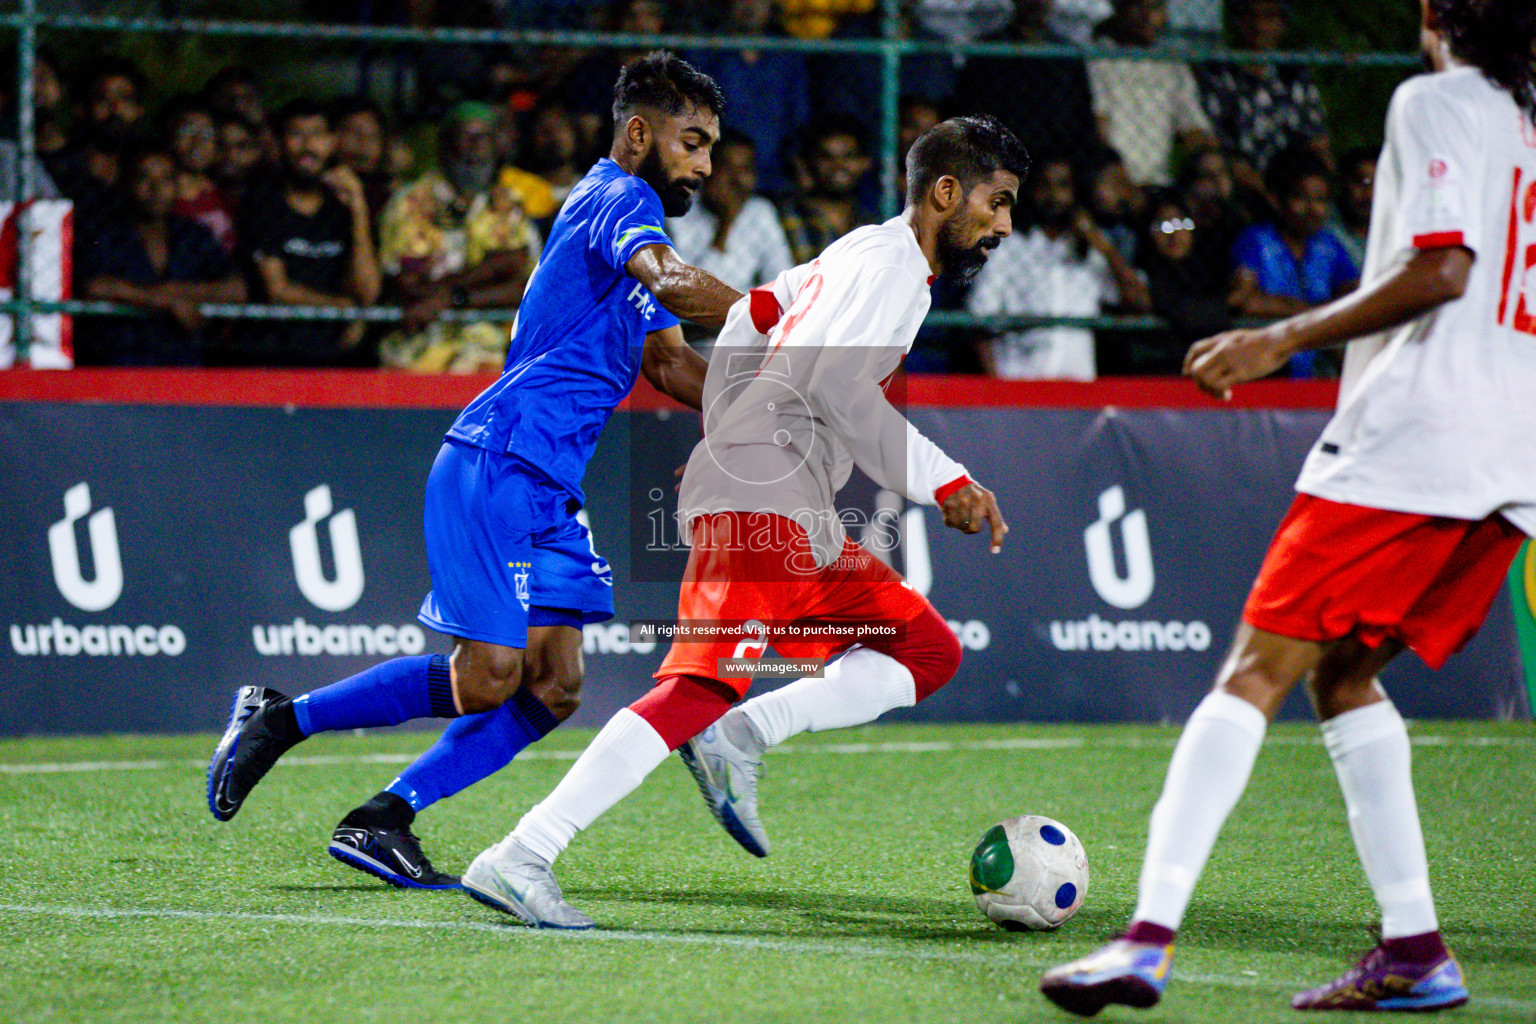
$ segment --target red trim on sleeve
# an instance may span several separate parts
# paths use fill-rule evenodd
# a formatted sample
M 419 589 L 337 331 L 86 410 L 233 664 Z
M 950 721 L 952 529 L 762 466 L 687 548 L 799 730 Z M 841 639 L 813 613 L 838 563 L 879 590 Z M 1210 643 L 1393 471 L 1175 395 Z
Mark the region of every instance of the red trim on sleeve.
M 1462 231 L 1441 231 L 1413 236 L 1412 244 L 1416 249 L 1430 249 L 1461 246 L 1465 245 Z
M 963 475 L 937 489 L 935 493 L 936 503 L 941 505 L 951 496 L 959 490 L 975 482 L 967 475 Z
M 782 310 L 777 299 L 770 288 L 760 287 L 749 290 L 749 311 L 754 327 L 760 334 L 767 335 L 778 322 L 782 314 Z

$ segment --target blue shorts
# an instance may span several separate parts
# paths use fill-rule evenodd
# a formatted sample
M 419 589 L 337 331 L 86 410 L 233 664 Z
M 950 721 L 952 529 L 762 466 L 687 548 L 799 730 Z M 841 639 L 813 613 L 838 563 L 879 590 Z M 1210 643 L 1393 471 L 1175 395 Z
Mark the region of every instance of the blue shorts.
M 450 441 L 442 445 L 427 481 L 424 520 L 426 546 L 433 589 L 424 599 L 417 618 L 427 626 L 446 635 L 525 649 L 529 626 L 565 624 L 576 626 L 613 617 L 612 570 L 595 552 L 589 530 L 576 518 L 580 507 L 568 493 L 518 459 Z

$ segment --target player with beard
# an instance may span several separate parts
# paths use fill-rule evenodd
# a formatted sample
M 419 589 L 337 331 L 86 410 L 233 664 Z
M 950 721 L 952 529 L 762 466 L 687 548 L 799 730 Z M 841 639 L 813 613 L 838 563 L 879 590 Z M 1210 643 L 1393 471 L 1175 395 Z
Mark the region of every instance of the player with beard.
M 675 636 L 652 691 L 611 718 L 548 798 L 528 812 L 504 841 L 482 852 L 463 875 L 466 893 L 530 925 L 564 928 L 590 928 L 594 922 L 564 900 L 550 866 L 576 834 L 639 785 L 672 751 L 680 748 L 710 806 L 740 843 L 762 856 L 768 843 L 754 826 L 755 762 L 762 750 L 799 732 L 852 726 L 923 699 L 952 678 L 962 651 L 942 616 L 892 569 L 846 535 L 834 502 L 855 463 L 875 482 L 917 503 L 941 507 L 945 524 L 971 534 L 988 524 L 992 552 L 999 552 L 1007 528 L 993 495 L 903 418 L 884 393 L 929 309 L 928 286 L 939 273 L 967 279 L 1011 230 L 1011 212 L 1028 157 L 1016 139 L 995 119 L 965 117 L 942 122 L 917 139 L 908 155 L 908 203 L 901 216 L 851 232 L 809 263 L 790 269 L 734 307 L 715 347 L 705 385 L 705 435 L 690 457 L 681 487 L 678 521 L 691 536 L 691 551 L 679 598 L 678 626 L 698 632 Z M 824 673 L 752 701 L 711 731 L 739 746 L 710 746 L 711 728 L 750 687 L 753 663 L 770 643 L 786 658 L 841 658 Z
M 243 686 L 209 769 L 208 801 L 217 820 L 231 819 L 251 790 L 285 751 L 314 733 L 393 725 L 422 716 L 454 719 L 434 745 L 379 794 L 346 816 L 334 832 L 328 852 L 345 863 L 403 887 L 452 888 L 459 880 L 432 868 L 410 828 L 417 812 L 502 768 L 576 709 L 582 682 L 582 625 L 612 617 L 612 570 L 594 551 L 588 530 L 579 520 L 584 472 L 603 426 L 642 372 L 658 389 L 698 409 L 706 363 L 683 342 L 678 317 L 719 329 L 740 293 L 677 258 L 663 229 L 664 216 L 684 214 L 710 166 L 723 99 L 713 81 L 669 53 L 657 51 L 624 67 L 615 86 L 613 146 L 572 191 L 553 228 L 520 306 L 503 375 L 465 409 L 449 431 L 427 481 L 424 529 L 433 586 L 418 615 L 422 622 L 454 639 L 452 655 L 397 658 L 293 700 L 262 685 Z

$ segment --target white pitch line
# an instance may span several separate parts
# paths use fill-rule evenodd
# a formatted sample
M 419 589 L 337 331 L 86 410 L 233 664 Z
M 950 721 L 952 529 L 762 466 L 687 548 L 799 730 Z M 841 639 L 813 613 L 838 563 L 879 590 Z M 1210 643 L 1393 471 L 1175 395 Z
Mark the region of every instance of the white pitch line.
M 813 754 L 858 755 L 877 753 L 938 753 L 1075 749 L 1087 747 L 1118 748 L 1171 747 L 1178 737 L 1172 735 L 1165 737 L 1101 737 L 1011 738 L 969 741 L 918 741 L 867 743 L 786 744 L 773 749 L 774 754 Z M 145 760 L 0 763 L 0 775 L 31 775 L 175 769 L 208 766 L 205 760 L 149 759 Z M 379 753 L 348 755 L 292 755 L 279 762 L 279 766 L 326 766 L 375 764 L 386 765 L 411 763 L 420 755 Z M 1437 748 L 1468 747 L 1536 747 L 1536 736 L 1467 736 L 1451 737 L 1431 734 L 1411 737 L 1414 746 Z M 576 759 L 582 751 L 575 749 L 533 750 L 520 752 L 519 761 L 542 760 L 565 761 Z M 1320 735 L 1273 735 L 1266 737 L 1265 743 L 1280 746 L 1321 746 Z
M 158 919 L 290 924 L 328 927 L 447 931 L 485 934 L 512 941 L 559 939 L 593 942 L 633 942 L 705 946 L 800 955 L 837 955 L 857 958 L 995 965 L 1001 957 L 1009 959 L 1015 966 L 1044 969 L 1054 962 L 1025 956 L 1018 950 L 927 950 L 873 945 L 852 940 L 838 942 L 767 939 L 709 933 L 677 933 L 596 929 L 582 932 L 543 931 L 508 923 L 415 920 L 317 915 L 12 904 L 0 904 L 0 913 L 106 920 Z M 1181 971 L 1176 976 L 1180 982 L 1236 988 L 1291 991 L 1306 987 L 1304 982 Z M 1517 1011 L 1536 1011 L 1536 1002 L 1493 996 L 1476 996 L 1475 1004 Z

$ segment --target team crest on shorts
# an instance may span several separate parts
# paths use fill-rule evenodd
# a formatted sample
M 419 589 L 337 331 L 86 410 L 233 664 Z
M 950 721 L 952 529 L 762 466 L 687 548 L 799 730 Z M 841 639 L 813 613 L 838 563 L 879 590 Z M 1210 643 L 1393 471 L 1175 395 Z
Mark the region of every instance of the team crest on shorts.
M 516 570 L 514 574 L 515 594 L 525 612 L 529 611 L 530 603 L 530 588 L 529 583 L 531 566 L 531 562 L 510 562 L 507 566 Z

